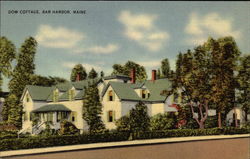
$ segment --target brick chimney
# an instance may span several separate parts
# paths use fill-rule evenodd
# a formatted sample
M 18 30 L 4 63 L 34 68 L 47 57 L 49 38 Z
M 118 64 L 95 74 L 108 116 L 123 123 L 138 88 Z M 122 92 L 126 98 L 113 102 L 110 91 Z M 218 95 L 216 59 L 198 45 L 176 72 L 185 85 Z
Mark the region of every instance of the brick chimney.
M 152 70 L 152 79 L 151 79 L 153 83 L 156 79 L 156 70 Z
M 135 68 L 131 69 L 130 73 L 131 83 L 135 83 L 136 79 L 136 75 Z
M 76 81 L 80 81 L 80 74 L 78 72 L 76 76 Z

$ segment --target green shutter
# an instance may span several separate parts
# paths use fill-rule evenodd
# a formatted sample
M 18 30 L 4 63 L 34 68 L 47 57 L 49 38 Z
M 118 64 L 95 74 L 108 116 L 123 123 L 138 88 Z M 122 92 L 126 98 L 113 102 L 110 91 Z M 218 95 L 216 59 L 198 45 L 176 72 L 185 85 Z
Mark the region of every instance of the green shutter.
M 113 118 L 113 122 L 116 120 L 115 115 L 115 111 L 112 111 Z

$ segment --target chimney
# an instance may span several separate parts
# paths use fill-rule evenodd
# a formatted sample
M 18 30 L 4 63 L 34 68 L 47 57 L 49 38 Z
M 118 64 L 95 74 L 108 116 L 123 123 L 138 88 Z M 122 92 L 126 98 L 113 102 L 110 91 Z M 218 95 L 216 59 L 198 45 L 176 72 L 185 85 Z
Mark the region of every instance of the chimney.
M 80 81 L 80 74 L 78 72 L 76 76 L 76 81 Z
M 133 69 L 131 69 L 130 73 L 131 83 L 135 83 L 136 79 L 135 72 L 136 74 L 135 69 L 134 67 Z
M 152 70 L 152 81 L 153 83 L 156 79 L 156 70 Z

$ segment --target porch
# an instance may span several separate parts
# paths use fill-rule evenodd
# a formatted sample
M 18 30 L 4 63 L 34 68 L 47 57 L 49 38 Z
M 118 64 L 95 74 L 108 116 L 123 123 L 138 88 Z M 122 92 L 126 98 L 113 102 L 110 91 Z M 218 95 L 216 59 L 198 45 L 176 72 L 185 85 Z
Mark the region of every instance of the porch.
M 37 109 L 32 111 L 32 119 L 31 119 L 33 123 L 32 134 L 37 134 L 46 128 L 46 124 L 49 125 L 51 129 L 60 129 L 60 122 L 63 120 L 69 120 L 67 121 L 74 120 L 72 115 L 72 118 L 71 115 L 71 110 L 61 104 L 52 104 L 48 105 L 45 105 Z M 70 119 L 71 116 L 72 119 Z

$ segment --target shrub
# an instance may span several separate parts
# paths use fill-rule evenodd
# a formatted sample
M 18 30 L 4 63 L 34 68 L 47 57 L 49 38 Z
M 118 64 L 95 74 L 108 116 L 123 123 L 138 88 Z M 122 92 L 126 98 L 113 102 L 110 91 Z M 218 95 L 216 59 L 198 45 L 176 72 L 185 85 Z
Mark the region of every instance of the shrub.
M 65 121 L 62 121 L 60 125 L 61 127 L 58 133 L 61 135 L 72 135 L 79 134 L 79 131 L 74 124 L 68 121 L 64 120 Z
M 4 131 L 0 131 L 0 140 L 5 139 L 13 138 L 17 138 L 18 134 L 17 136 L 17 131 L 13 130 L 2 130 Z
M 168 114 L 170 113 L 166 113 L 162 114 L 158 114 L 154 116 L 150 119 L 150 126 L 151 130 L 163 130 L 174 129 L 177 123 L 176 120 L 176 116 L 174 115 Z
M 205 128 L 213 128 L 218 127 L 218 121 L 217 116 L 208 116 L 208 117 L 205 122 Z
M 115 122 L 116 126 L 117 126 L 117 130 L 120 131 L 130 131 L 129 123 L 129 119 L 130 120 L 128 116 L 124 116 L 122 117 Z

